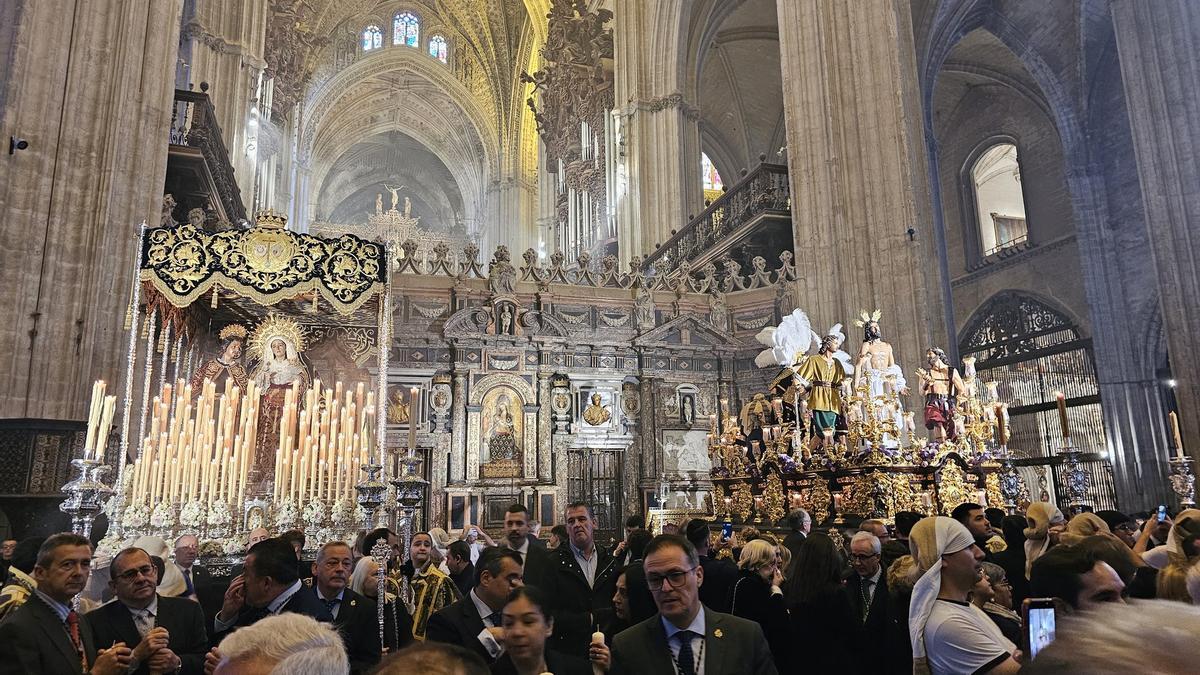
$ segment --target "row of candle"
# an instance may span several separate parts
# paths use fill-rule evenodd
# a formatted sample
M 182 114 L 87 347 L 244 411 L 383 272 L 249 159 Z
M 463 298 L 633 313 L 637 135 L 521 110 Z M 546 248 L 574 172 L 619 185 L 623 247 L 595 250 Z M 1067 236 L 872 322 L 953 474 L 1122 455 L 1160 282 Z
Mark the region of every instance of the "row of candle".
M 235 502 L 245 497 L 247 473 L 255 452 L 259 399 L 258 387 L 251 381 L 244 394 L 236 385 L 219 394 L 212 380 L 205 380 L 198 395 L 181 379 L 173 385 L 165 384 L 150 405 L 150 425 L 133 466 L 132 503 L 182 503 L 192 501 L 209 504 L 217 500 Z
M 91 395 L 84 451 L 84 458 L 103 461 L 109 433 L 111 429 L 113 418 L 115 412 L 116 396 L 105 396 L 106 384 L 103 380 L 94 382 Z
M 274 491 L 273 496 L 276 501 L 287 499 L 302 503 L 315 499 L 334 501 L 354 497 L 353 489 L 361 467 L 369 462 L 369 456 L 375 449 L 374 433 L 376 409 L 374 392 L 367 392 L 361 382 L 352 390 L 337 382 L 333 388 L 322 389 L 321 380 L 316 380 L 311 388 L 302 397 L 296 384 L 286 392 L 279 428 L 280 443 L 276 449 Z

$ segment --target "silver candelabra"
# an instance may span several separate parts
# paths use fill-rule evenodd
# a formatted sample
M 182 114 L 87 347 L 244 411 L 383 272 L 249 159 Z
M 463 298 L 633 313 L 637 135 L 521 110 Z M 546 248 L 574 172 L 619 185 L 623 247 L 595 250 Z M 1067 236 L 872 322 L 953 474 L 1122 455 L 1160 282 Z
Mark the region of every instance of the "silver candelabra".
M 390 482 L 395 488 L 397 507 L 397 525 L 400 531 L 400 535 L 405 544 L 402 563 L 411 559 L 409 549 L 413 534 L 413 526 L 417 511 L 421 505 L 428 482 L 420 474 L 420 465 L 423 459 L 410 448 L 407 453 L 399 457 L 400 468 L 398 477 Z M 407 605 L 412 605 L 411 586 L 405 583 L 402 589 L 403 600 Z
M 1058 453 L 1063 459 L 1061 474 L 1062 484 L 1062 492 L 1070 516 L 1077 515 L 1085 510 L 1089 510 L 1092 505 L 1088 498 L 1091 484 L 1090 472 L 1083 466 L 1080 460 L 1083 452 L 1075 446 L 1069 437 L 1063 439 L 1063 447 Z
M 1189 456 L 1181 454 L 1170 460 L 1171 474 L 1169 478 L 1173 490 L 1179 498 L 1183 509 L 1195 508 L 1195 478 L 1192 467 L 1193 459 Z
M 74 533 L 90 538 L 92 526 L 95 518 L 102 510 L 104 501 L 114 493 L 113 489 L 103 483 L 102 478 L 111 468 L 99 460 L 79 458 L 70 462 L 78 471 L 78 475 L 62 487 L 62 491 L 68 495 L 59 508 L 71 517 L 71 526 Z
M 385 514 L 379 507 L 385 502 L 388 485 L 379 478 L 384 468 L 381 464 L 370 464 L 360 467 L 366 474 L 366 478 L 360 483 L 356 485 L 357 499 L 358 505 L 362 507 L 366 513 L 365 529 L 372 529 L 384 527 Z

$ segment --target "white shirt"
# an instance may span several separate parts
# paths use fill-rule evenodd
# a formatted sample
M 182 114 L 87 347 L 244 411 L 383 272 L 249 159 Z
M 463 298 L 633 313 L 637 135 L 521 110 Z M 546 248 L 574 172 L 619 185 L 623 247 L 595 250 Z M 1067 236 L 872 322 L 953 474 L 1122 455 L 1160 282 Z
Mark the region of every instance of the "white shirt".
M 594 546 L 590 558 L 585 558 L 583 552 L 572 544 L 568 543 L 575 558 L 581 568 L 589 587 L 594 586 L 594 581 L 598 560 L 597 551 Z
M 1016 650 L 1016 646 L 1005 638 L 997 626 L 982 610 L 971 604 L 939 599 L 934 603 L 925 628 L 925 642 L 928 664 L 933 675 L 952 675 L 958 673 L 972 673 L 995 661 L 1005 659 Z
M 515 548 L 511 546 L 511 542 L 505 537 L 504 544 L 506 547 L 521 554 L 523 562 L 526 558 L 529 546 L 529 542 L 528 538 L 523 538 L 520 546 Z
M 503 648 L 497 641 L 488 629 L 492 627 L 499 627 L 490 619 L 493 611 L 487 604 L 481 600 L 473 588 L 469 593 L 468 596 L 474 605 L 485 627 L 477 636 L 481 644 L 490 655 L 494 659 L 503 653 Z
M 705 610 L 702 605 L 692 622 L 685 628 L 678 628 L 663 616 L 661 620 L 666 632 L 668 645 L 671 652 L 673 663 L 677 663 L 681 648 L 680 639 L 676 639 L 675 635 L 683 630 L 689 630 L 695 634 L 691 640 L 693 658 L 700 660 L 695 670 L 696 675 L 702 675 L 706 672 L 701 648 L 706 634 L 705 615 Z

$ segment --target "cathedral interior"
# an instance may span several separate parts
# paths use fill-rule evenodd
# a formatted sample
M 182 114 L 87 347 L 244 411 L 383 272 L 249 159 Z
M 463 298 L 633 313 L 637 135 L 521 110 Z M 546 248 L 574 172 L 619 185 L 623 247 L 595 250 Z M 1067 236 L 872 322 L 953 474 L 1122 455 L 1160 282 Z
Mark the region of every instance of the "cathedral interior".
M 1130 512 L 1177 504 L 1172 459 L 1200 445 L 1200 370 L 1189 357 L 1200 322 L 1186 298 L 1200 298 L 1200 163 L 1191 148 L 1200 138 L 1200 5 L 1188 0 L 1074 0 L 1041 3 L 988 0 L 264 0 L 80 0 L 69 5 L 11 0 L 0 5 L 0 125 L 11 141 L 0 167 L 0 294 L 7 309 L 0 337 L 0 540 L 65 529 L 60 505 L 76 459 L 97 445 L 114 478 L 163 483 L 138 456 L 154 447 L 167 385 L 190 383 L 195 401 L 218 401 L 194 375 L 211 366 L 255 399 L 257 455 L 233 448 L 252 484 L 232 493 L 278 500 L 307 471 L 287 462 L 287 413 L 347 401 L 358 382 L 376 394 L 378 433 L 356 420 L 363 447 L 379 442 L 385 476 L 409 467 L 421 479 L 418 519 L 427 526 L 499 528 L 510 503 L 522 502 L 547 529 L 573 500 L 592 503 L 600 532 L 618 533 L 627 514 L 720 513 L 713 439 L 771 389 L 781 368 L 756 365 L 761 333 L 802 309 L 817 333 L 840 323 L 850 355 L 861 347 L 855 319 L 878 310 L 875 321 L 909 383 L 895 404 L 919 415 L 924 406 L 916 372 L 936 346 L 954 368 L 973 371 L 1007 412 L 1007 443 L 1032 493 L 1061 498 L 1071 471 L 1087 471 L 1089 506 Z M 335 498 L 353 492 L 359 458 L 349 440 L 345 455 L 313 450 L 312 471 L 328 472 Z M 354 245 L 362 256 L 305 282 L 291 255 Z M 110 434 L 92 440 L 89 393 L 98 379 L 118 398 Z M 196 262 L 222 246 L 253 250 L 274 277 L 235 275 L 251 254 Z M 1062 459 L 1067 421 L 1078 458 Z M 209 454 L 192 483 L 206 486 Z

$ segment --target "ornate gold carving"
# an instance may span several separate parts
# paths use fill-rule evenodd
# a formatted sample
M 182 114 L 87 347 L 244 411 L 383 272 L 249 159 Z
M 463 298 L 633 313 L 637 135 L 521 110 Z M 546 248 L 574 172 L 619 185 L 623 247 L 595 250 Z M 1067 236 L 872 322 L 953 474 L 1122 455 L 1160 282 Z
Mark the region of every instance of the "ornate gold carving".
M 966 479 L 963 471 L 957 462 L 949 458 L 936 474 L 935 484 L 938 504 L 937 505 L 938 512 L 947 516 L 953 508 L 960 504 L 971 500 L 974 491 Z
M 785 514 L 784 505 L 784 497 L 782 481 L 777 472 L 771 472 L 766 479 L 764 489 L 764 497 L 763 502 L 767 518 L 769 523 L 776 523 L 780 521 Z
M 751 514 L 753 500 L 749 484 L 742 482 L 738 482 L 732 488 L 732 514 L 737 516 L 743 521 L 747 521 Z
M 255 328 L 250 338 L 248 346 L 251 354 L 270 354 L 270 342 L 276 338 L 282 338 L 289 342 L 297 353 L 304 352 L 306 347 L 306 333 L 303 327 L 292 319 L 272 313 Z
M 829 517 L 832 498 L 827 482 L 820 478 L 815 481 L 809 494 L 809 511 L 814 523 L 822 523 Z
M 985 473 L 985 489 L 988 508 L 989 507 L 1003 508 L 1004 502 L 1004 498 L 1001 489 L 1000 473 L 993 472 Z
M 723 516 L 729 518 L 729 509 L 726 503 L 726 495 L 724 487 L 719 484 L 714 484 L 711 491 L 710 496 L 715 516 L 720 520 Z

